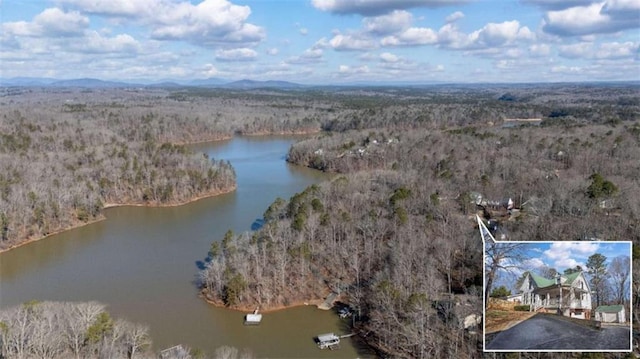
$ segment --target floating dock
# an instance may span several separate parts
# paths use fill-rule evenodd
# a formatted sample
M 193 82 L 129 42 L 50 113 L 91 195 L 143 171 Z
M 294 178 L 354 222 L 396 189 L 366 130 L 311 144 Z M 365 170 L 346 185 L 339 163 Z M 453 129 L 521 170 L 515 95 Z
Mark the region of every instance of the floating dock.
M 247 325 L 256 325 L 260 324 L 263 315 L 258 313 L 258 308 L 256 308 L 256 310 L 251 314 L 246 314 L 245 317 L 244 324 Z
M 328 349 L 332 350 L 335 348 L 339 347 L 340 339 L 341 338 L 333 333 L 328 333 L 326 334 L 322 334 L 317 336 L 317 343 L 319 348 L 321 349 L 325 349 L 330 348 Z
M 342 338 L 347 338 L 355 335 L 355 333 L 344 335 L 339 336 L 333 333 L 328 333 L 326 334 L 321 334 L 316 337 L 316 341 L 320 349 L 327 349 L 327 348 L 331 350 L 339 348 L 340 340 Z

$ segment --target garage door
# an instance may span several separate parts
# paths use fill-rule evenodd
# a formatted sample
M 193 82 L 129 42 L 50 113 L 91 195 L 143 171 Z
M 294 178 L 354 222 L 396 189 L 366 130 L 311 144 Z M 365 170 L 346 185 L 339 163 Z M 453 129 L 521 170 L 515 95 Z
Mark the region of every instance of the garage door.
M 615 313 L 602 313 L 602 321 L 605 322 L 616 322 L 617 320 L 617 314 Z

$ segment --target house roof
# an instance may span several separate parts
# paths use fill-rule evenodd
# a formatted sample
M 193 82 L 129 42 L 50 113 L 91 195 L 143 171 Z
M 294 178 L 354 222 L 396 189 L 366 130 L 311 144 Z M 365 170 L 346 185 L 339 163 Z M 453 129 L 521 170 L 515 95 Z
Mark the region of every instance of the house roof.
M 555 285 L 555 280 L 551 279 L 548 279 L 533 273 L 529 273 L 535 284 L 538 288 L 543 288 Z
M 597 307 L 595 311 L 597 312 L 616 313 L 621 311 L 625 308 L 624 307 L 623 305 L 610 305 L 606 306 L 601 306 Z
M 567 275 L 563 275 L 562 277 L 566 278 L 566 280 L 565 284 L 571 285 L 570 284 L 583 272 L 574 272 L 574 273 Z
M 535 284 L 539 288 L 544 288 L 557 285 L 555 279 L 548 279 L 530 272 L 529 273 Z M 561 275 L 561 278 L 564 278 L 565 280 L 562 284 L 566 286 L 572 284 L 573 282 L 582 272 L 577 272 L 567 275 Z

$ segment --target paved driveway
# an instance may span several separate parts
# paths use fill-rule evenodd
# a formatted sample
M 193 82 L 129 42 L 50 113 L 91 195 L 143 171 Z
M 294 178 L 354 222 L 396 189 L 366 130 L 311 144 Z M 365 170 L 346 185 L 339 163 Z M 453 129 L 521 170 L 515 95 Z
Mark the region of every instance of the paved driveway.
M 607 327 L 600 330 L 584 326 L 547 315 L 535 315 L 535 316 L 495 335 L 491 341 L 484 346 L 488 350 L 545 350 L 552 349 L 575 350 L 630 350 L 630 331 L 628 327 Z

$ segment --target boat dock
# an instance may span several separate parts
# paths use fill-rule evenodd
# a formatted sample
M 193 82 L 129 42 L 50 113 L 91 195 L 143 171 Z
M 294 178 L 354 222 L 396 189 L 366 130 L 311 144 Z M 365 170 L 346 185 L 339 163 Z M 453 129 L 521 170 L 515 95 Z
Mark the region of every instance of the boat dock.
M 263 315 L 258 313 L 258 308 L 256 308 L 254 312 L 251 314 L 246 314 L 245 317 L 244 324 L 247 325 L 256 325 L 260 324 Z
M 321 334 L 316 337 L 316 341 L 320 349 L 331 349 L 329 350 L 339 349 L 340 339 L 350 337 L 355 335 L 355 333 L 348 334 L 339 336 L 333 333 L 327 333 L 325 334 Z

